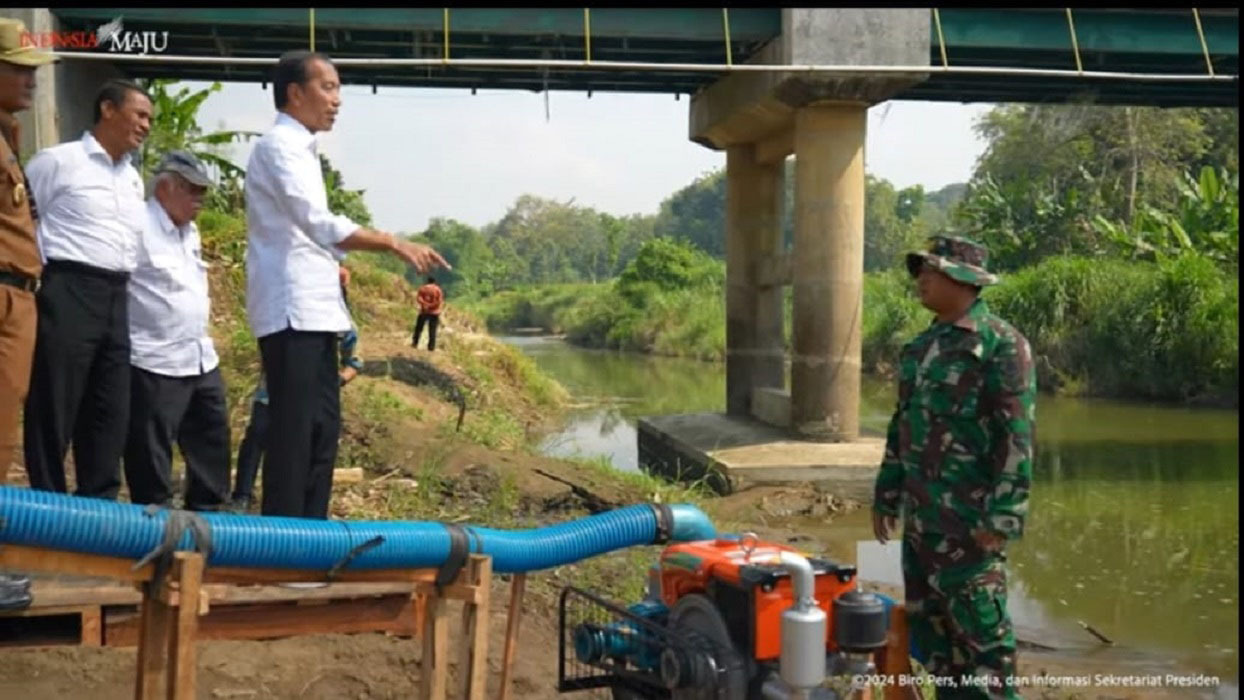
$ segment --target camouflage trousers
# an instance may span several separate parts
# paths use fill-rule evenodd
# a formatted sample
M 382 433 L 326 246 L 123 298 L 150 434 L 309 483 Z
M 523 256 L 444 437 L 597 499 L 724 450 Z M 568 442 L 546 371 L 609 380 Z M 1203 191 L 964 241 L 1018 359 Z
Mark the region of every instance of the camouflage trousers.
M 991 556 L 980 563 L 951 567 L 930 566 L 928 552 L 920 552 L 904 537 L 902 555 L 907 620 L 914 655 L 930 674 L 944 678 L 937 688 L 937 698 L 1019 698 L 1018 692 L 1006 680 L 1016 675 L 1016 643 L 1006 605 L 1006 575 L 1003 556 Z

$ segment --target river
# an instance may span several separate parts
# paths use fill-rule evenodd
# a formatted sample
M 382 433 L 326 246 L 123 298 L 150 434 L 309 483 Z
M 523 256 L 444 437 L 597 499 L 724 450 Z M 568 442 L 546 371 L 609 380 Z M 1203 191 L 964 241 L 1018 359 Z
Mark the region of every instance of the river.
M 1238 411 L 1198 410 L 1103 400 L 1040 396 L 1037 408 L 1037 456 L 1026 536 L 1008 550 L 1011 577 L 1009 606 L 1017 626 L 1045 630 L 1051 638 L 1086 640 L 1081 620 L 1118 642 L 1114 654 L 1133 649 L 1181 660 L 1181 665 L 1221 677 L 1233 693 L 1238 686 L 1239 456 Z M 557 456 L 607 456 L 619 470 L 637 470 L 635 419 L 639 416 L 724 410 L 724 371 L 721 366 L 697 361 L 582 349 L 551 338 L 505 337 L 569 390 L 576 404 L 564 429 L 544 440 L 541 450 Z M 900 583 L 897 548 L 871 542 L 866 508 L 833 521 L 839 542 L 829 550 L 856 559 L 862 577 Z M 861 422 L 866 429 L 883 431 L 894 404 L 894 386 L 866 375 L 862 389 Z

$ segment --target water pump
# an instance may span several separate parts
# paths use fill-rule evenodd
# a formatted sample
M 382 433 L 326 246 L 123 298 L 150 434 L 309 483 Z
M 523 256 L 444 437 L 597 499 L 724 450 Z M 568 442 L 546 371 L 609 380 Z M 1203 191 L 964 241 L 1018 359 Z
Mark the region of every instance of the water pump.
M 652 698 L 744 700 L 784 700 L 837 697 L 826 681 L 832 677 L 871 673 L 873 653 L 887 645 L 888 613 L 880 597 L 857 590 L 855 567 L 804 556 L 786 545 L 761 541 L 751 534 L 667 546 L 649 572 L 646 599 L 626 608 L 574 587 L 563 590 L 559 612 L 562 635 L 558 688 L 562 691 L 610 687 L 615 698 Z

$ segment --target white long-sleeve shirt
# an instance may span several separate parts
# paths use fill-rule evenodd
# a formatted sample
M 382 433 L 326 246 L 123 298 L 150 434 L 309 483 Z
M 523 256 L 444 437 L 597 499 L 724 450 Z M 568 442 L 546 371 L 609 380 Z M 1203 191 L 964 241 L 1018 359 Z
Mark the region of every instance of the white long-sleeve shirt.
M 80 140 L 63 143 L 43 150 L 33 156 L 26 167 L 26 173 L 39 213 L 37 231 L 42 259 L 74 261 L 113 271 L 131 272 L 136 264 L 137 246 L 145 220 L 142 180 L 128 153 L 116 163 L 88 130 Z
M 339 262 L 346 253 L 335 246 L 361 227 L 347 217 L 330 213 L 313 133 L 287 114 L 280 112 L 273 127 L 258 140 L 249 159 L 245 183 L 248 234 L 247 265 L 247 312 L 256 339 L 284 330 L 343 332 L 351 328 L 350 319 L 341 294 L 338 275 Z
M 174 377 L 196 376 L 212 371 L 220 362 L 209 333 L 210 307 L 207 268 L 201 257 L 200 237 L 194 222 L 177 228 L 155 196 L 148 200 L 145 210 L 146 225 L 142 233 L 137 265 L 128 283 L 128 310 L 131 346 L 131 364 L 149 372 Z

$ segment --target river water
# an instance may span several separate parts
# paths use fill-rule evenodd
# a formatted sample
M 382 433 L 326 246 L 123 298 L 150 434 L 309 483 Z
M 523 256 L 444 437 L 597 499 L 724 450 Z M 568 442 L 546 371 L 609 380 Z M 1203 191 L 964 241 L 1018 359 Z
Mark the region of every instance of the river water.
M 1009 607 L 1018 627 L 1043 630 L 1045 638 L 1093 642 L 1079 623 L 1085 622 L 1117 642 L 1113 654 L 1142 651 L 1144 657 L 1178 658 L 1181 666 L 1221 677 L 1232 694 L 1238 686 L 1239 458 L 1238 411 L 1198 410 L 1112 401 L 1041 396 L 1037 408 L 1037 456 L 1026 536 L 1008 550 L 1011 578 Z M 637 470 L 635 419 L 640 416 L 724 410 L 724 367 L 696 361 L 581 349 L 552 338 L 505 337 L 569 390 L 577 404 L 563 430 L 543 440 L 542 449 L 553 456 L 607 456 L 619 470 Z M 885 548 L 872 541 L 866 508 L 834 520 L 831 553 L 857 561 L 862 578 L 901 583 L 896 542 Z M 866 429 L 882 432 L 894 405 L 894 385 L 865 376 L 862 389 L 861 422 Z

